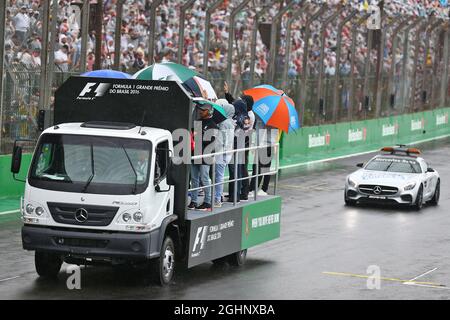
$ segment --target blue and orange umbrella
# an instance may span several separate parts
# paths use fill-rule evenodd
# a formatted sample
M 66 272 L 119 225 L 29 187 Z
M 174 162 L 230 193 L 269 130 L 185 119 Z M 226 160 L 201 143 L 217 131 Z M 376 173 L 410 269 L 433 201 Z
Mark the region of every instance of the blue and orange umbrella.
M 297 112 L 293 100 L 286 95 L 282 90 L 279 90 L 269 85 L 262 85 L 246 90 L 245 89 L 244 94 L 252 96 L 254 101 L 253 110 L 261 119 L 266 125 L 280 129 L 287 133 L 297 130 L 300 126 Z

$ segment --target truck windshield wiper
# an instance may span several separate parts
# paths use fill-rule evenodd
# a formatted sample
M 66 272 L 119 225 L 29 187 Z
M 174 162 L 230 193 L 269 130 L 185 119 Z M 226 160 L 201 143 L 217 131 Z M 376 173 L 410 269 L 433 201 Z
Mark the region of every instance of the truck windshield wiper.
M 91 174 L 88 180 L 82 190 L 83 194 L 84 193 L 90 184 L 95 174 L 94 167 L 94 163 L 93 148 L 92 141 L 90 146 L 91 164 Z
M 138 178 L 137 173 L 128 154 L 124 146 L 122 144 L 122 148 L 126 156 L 135 176 L 135 181 L 133 190 L 133 194 L 136 194 L 137 186 L 137 182 Z

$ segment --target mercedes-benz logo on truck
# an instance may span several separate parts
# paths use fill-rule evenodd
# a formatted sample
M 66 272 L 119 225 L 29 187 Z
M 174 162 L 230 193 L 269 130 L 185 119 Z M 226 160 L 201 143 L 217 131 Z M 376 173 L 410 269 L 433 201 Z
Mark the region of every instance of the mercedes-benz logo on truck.
M 81 223 L 84 223 L 88 218 L 88 213 L 86 209 L 82 208 L 75 210 L 75 220 Z

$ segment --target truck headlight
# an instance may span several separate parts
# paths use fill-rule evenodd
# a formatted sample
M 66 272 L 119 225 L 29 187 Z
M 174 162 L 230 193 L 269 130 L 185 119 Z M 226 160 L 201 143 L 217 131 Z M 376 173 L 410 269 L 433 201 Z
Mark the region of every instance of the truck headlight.
M 127 223 L 128 222 L 131 220 L 131 215 L 128 213 L 124 213 L 122 216 L 123 221 Z
M 35 209 L 33 205 L 29 204 L 27 205 L 26 206 L 26 213 L 30 215 L 34 212 Z
M 348 185 L 353 188 L 354 188 L 358 185 L 357 184 L 354 180 L 349 177 L 348 180 Z
M 36 215 L 40 216 L 44 214 L 44 209 L 41 207 L 37 207 L 35 210 Z
M 416 182 L 413 182 L 408 184 L 404 187 L 405 192 L 406 191 L 413 190 L 415 188 L 416 184 Z
M 133 218 L 135 222 L 142 222 L 143 218 L 143 214 L 141 212 L 137 212 L 133 214 Z

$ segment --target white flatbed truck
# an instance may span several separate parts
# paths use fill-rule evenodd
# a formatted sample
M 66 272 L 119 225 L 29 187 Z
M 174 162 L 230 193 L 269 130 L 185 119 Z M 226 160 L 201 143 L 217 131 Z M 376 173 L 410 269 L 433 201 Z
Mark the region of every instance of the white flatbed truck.
M 281 197 L 271 195 L 237 204 L 227 204 L 210 212 L 187 211 L 190 164 L 174 164 L 174 146 L 182 140 L 173 141 L 173 132 L 179 128 L 191 130 L 194 105 L 193 99 L 180 84 L 170 81 L 152 81 L 75 77 L 71 77 L 56 91 L 53 119 L 39 137 L 25 181 L 25 192 L 20 204 L 23 221 L 22 240 L 24 249 L 35 251 L 35 265 L 37 273 L 43 277 L 56 277 L 63 262 L 80 265 L 141 263 L 148 263 L 151 267 L 149 271 L 162 286 L 172 282 L 177 266 L 190 267 L 210 261 L 226 261 L 234 265 L 243 265 L 249 247 L 280 237 Z M 11 170 L 15 177 L 20 170 L 22 151 L 19 140 L 14 146 Z

